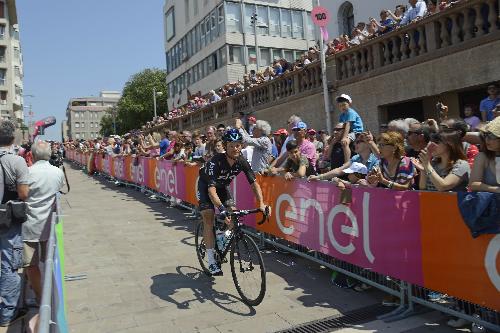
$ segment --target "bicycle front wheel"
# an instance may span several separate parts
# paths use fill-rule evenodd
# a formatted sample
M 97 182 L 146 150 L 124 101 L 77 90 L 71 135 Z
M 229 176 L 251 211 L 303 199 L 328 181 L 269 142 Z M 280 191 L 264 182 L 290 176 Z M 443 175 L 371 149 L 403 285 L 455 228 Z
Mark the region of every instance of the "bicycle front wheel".
M 266 290 L 265 268 L 261 253 L 253 240 L 247 234 L 243 234 L 234 240 L 231 248 L 230 257 L 230 262 L 232 275 L 235 286 L 244 303 L 250 306 L 255 306 L 260 304 L 264 297 Z

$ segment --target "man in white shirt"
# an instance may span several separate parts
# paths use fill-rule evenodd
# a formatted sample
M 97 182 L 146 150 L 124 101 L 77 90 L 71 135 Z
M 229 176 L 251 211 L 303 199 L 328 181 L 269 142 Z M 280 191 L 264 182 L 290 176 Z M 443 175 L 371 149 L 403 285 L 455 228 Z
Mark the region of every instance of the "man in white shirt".
M 23 257 L 23 265 L 26 270 L 27 276 L 39 303 L 41 299 L 41 276 L 39 266 L 39 261 L 45 261 L 46 247 L 46 243 L 49 237 L 50 227 L 50 221 L 57 192 L 64 186 L 64 175 L 61 169 L 51 165 L 48 161 L 51 155 L 51 149 L 50 144 L 44 141 L 39 141 L 33 144 L 32 149 L 33 159 L 35 163 L 29 169 L 29 196 L 26 201 L 28 205 L 28 218 L 26 222 L 22 224 L 22 235 L 24 244 Z
M 418 0 L 409 0 L 409 4 L 412 6 L 405 13 L 403 18 L 400 23 L 401 26 L 406 25 L 413 22 L 414 21 L 422 18 L 426 15 L 427 11 L 427 6 L 425 2 L 426 1 Z

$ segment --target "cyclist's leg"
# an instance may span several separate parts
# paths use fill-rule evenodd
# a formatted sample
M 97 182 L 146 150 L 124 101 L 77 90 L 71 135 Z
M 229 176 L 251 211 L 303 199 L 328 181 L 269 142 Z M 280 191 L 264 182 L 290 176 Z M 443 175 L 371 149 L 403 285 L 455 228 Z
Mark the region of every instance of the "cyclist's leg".
M 229 187 L 227 187 L 223 189 L 225 190 L 221 190 L 222 193 L 218 193 L 222 203 L 223 203 L 229 212 L 234 211 L 236 210 L 236 206 L 230 192 Z M 226 227 L 230 230 L 232 230 L 234 226 L 231 220 L 231 223 Z
M 214 210 L 214 206 L 209 197 L 208 192 L 208 187 L 206 183 L 200 180 L 198 183 L 198 189 L 199 207 L 203 222 L 203 234 L 204 242 L 206 247 L 207 259 L 209 265 L 209 269 L 212 274 L 217 274 L 221 273 L 220 268 L 219 269 L 215 260 L 215 251 L 214 249 L 215 243 L 213 230 L 215 213 Z

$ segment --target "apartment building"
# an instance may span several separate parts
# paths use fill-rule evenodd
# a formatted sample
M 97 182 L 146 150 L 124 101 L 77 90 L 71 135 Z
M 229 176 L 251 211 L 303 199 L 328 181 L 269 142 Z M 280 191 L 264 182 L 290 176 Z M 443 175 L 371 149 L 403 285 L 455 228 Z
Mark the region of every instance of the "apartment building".
M 166 0 L 164 6 L 164 29 L 169 107 L 181 105 L 187 102 L 188 89 L 191 94 L 199 91 L 204 94 L 211 90 L 222 86 L 228 82 L 242 80 L 244 74 L 257 67 L 257 55 L 261 68 L 270 65 L 274 59 L 286 58 L 289 62 L 294 60 L 315 44 L 316 32 L 310 14 L 313 7 L 313 0 L 274 0 L 270 1 L 246 0 L 236 1 L 224 0 Z M 257 22 L 255 28 L 252 22 L 253 14 L 257 14 Z M 254 35 L 254 27 L 258 33 Z M 256 52 L 256 40 L 258 48 Z
M 22 53 L 19 36 L 19 30 L 15 0 L 8 0 L 6 1 L 0 1 L 0 115 L 1 119 L 8 119 L 14 121 L 18 126 L 22 125 L 24 119 L 23 114 L 23 64 Z
M 86 97 L 70 98 L 66 111 L 66 119 L 62 129 L 63 131 L 63 139 L 93 139 L 99 137 L 100 125 L 101 118 L 105 115 L 106 111 L 117 104 L 121 96 L 121 93 L 116 91 L 101 91 L 98 97 L 94 96 Z

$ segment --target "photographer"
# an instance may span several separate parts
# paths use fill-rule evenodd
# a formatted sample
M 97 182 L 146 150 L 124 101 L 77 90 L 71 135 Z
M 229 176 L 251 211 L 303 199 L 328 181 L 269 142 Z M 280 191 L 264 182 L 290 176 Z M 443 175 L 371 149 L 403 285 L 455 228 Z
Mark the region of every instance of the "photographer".
M 63 165 L 63 155 L 62 153 L 55 144 L 56 143 L 52 143 L 50 159 L 49 158 L 49 163 L 54 166 L 59 168 L 60 167 Z

